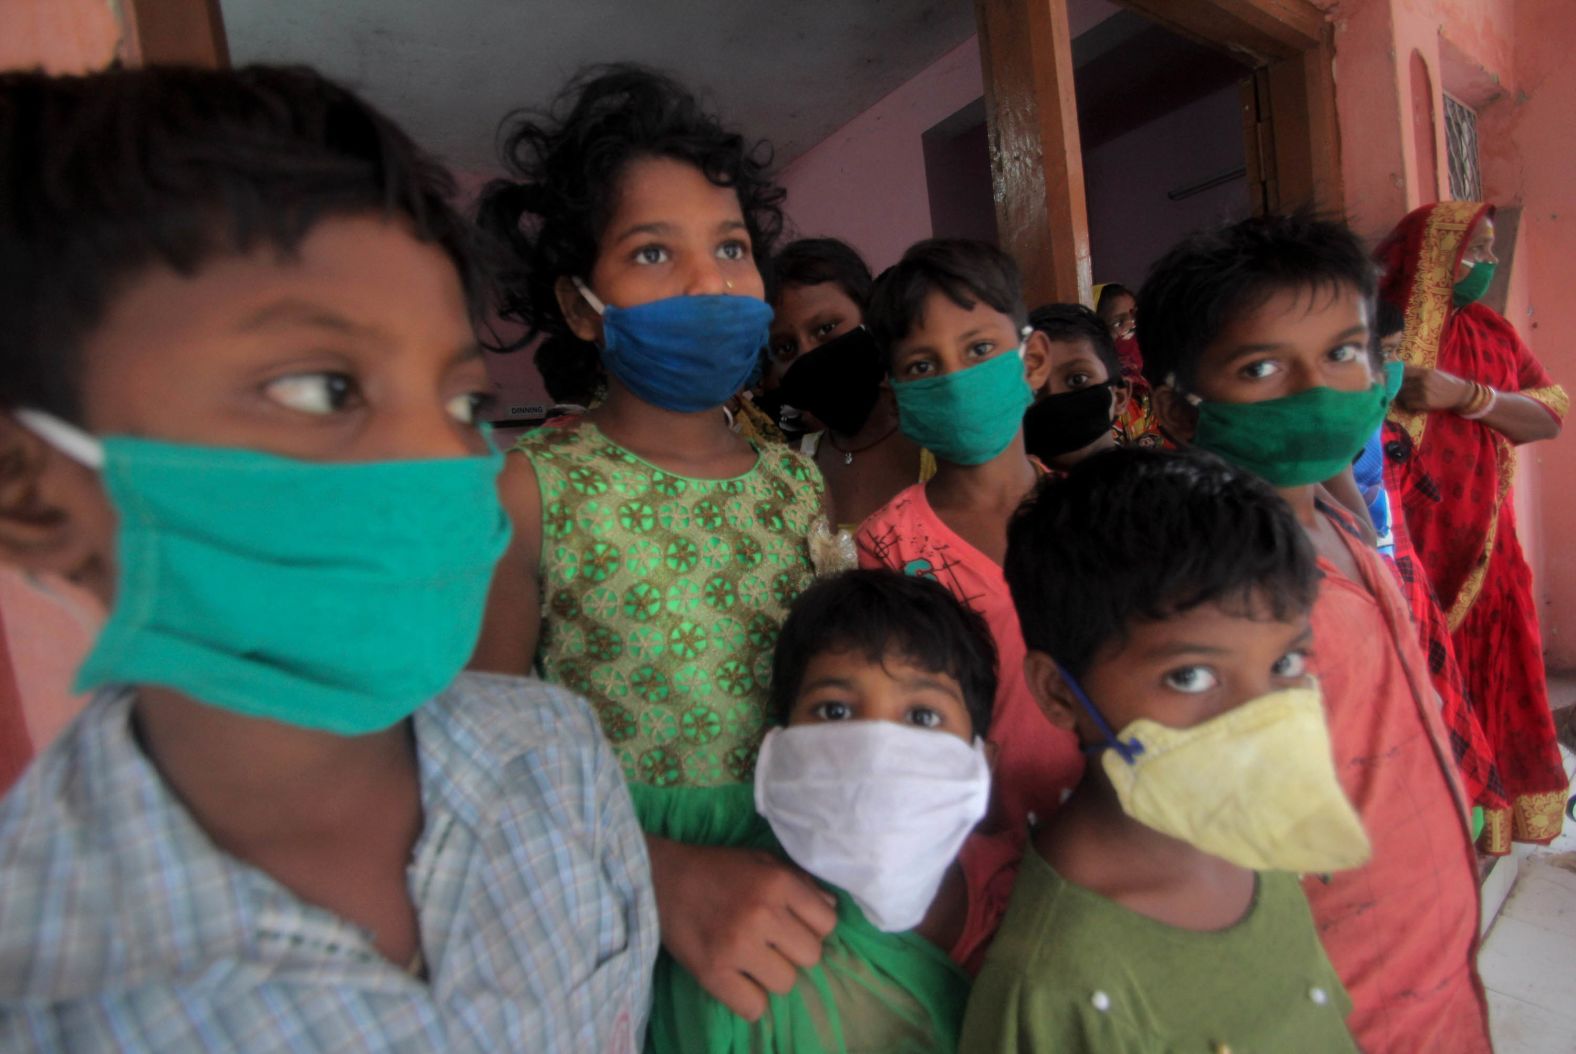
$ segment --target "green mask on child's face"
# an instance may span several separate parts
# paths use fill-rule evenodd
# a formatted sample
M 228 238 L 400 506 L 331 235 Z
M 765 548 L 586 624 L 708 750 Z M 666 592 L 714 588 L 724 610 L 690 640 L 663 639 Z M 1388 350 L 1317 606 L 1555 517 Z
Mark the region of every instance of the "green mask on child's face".
M 1469 274 L 1453 286 L 1453 304 L 1459 308 L 1478 301 L 1485 295 L 1493 280 L 1497 267 L 1493 261 L 1477 261 L 1472 264 Z
M 1348 392 L 1326 387 L 1311 388 L 1290 396 L 1254 403 L 1198 402 L 1198 426 L 1192 443 L 1283 489 L 1327 481 L 1346 469 L 1381 422 L 1402 381 L 1403 365 L 1391 362 L 1384 367 L 1385 381 L 1362 391 Z
M 972 466 L 988 462 L 1005 450 L 1022 427 L 1023 413 L 1034 402 L 1020 346 L 973 366 L 945 375 L 893 382 L 892 389 L 896 399 L 902 433 L 946 462 Z
M 79 692 L 111 683 L 160 685 L 229 712 L 345 735 L 361 735 L 391 727 L 450 684 L 474 650 L 492 572 L 511 533 L 495 487 L 504 456 L 342 463 L 306 462 L 249 450 L 168 443 L 119 436 L 97 439 L 47 415 L 20 410 L 18 419 L 69 456 L 99 471 L 117 515 L 117 584 L 110 617 L 76 677 Z

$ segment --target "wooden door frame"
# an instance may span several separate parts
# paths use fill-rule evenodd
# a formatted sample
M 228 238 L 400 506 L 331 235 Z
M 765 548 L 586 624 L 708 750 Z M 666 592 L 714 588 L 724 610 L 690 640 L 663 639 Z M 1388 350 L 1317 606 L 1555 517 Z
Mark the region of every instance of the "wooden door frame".
M 133 65 L 187 65 L 208 68 L 223 68 L 229 66 L 229 52 L 219 0 L 120 0 L 127 36 L 123 58 Z
M 1090 300 L 1090 248 L 1066 0 L 976 0 L 998 230 L 1001 244 L 1021 265 L 1027 303 Z M 1115 0 L 1170 30 L 1244 60 L 1252 89 L 1244 92 L 1248 168 L 1257 210 L 1286 209 L 1307 204 L 1338 214 L 1344 205 L 1333 69 L 1333 28 L 1310 0 Z

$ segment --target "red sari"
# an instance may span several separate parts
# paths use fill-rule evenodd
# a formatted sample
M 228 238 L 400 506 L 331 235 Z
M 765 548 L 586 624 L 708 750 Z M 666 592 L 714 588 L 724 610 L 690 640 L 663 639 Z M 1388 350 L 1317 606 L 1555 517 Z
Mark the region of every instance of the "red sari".
M 1504 808 L 1486 811 L 1482 848 L 1493 853 L 1507 853 L 1513 840 L 1546 844 L 1560 833 L 1567 785 L 1550 711 L 1531 574 L 1516 536 L 1511 488 L 1515 467 L 1515 445 L 1494 429 L 1446 411 L 1420 414 L 1395 410 L 1392 417 L 1407 431 L 1414 447 L 1408 482 L 1399 495 L 1408 531 L 1446 617 L 1457 656 L 1509 800 Z M 1408 365 L 1435 368 L 1540 402 L 1556 420 L 1562 419 L 1569 402 L 1503 316 L 1478 303 L 1455 309 L 1451 300 L 1457 266 L 1472 230 L 1490 208 L 1478 203 L 1442 202 L 1415 210 L 1398 225 L 1376 254 L 1386 270 L 1380 294 L 1403 309 L 1407 323 L 1401 356 Z

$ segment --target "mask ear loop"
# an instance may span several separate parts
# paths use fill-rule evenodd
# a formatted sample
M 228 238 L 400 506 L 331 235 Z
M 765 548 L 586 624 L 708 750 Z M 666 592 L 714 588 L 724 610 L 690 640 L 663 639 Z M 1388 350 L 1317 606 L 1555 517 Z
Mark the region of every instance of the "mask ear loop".
M 1144 752 L 1143 744 L 1135 737 L 1124 742 L 1106 720 L 1079 683 L 1064 667 L 1058 664 L 1058 669 L 1062 678 L 1099 729 L 1107 742 L 1106 747 L 1096 748 L 1093 752 L 1097 753 L 1101 749 L 1114 749 L 1127 764 L 1133 764 L 1138 756 Z
M 47 413 L 26 408 L 18 408 L 13 413 L 19 423 L 53 446 L 62 453 L 86 467 L 95 471 L 103 469 L 105 460 L 102 445 L 94 438 L 85 432 Z
M 1164 384 L 1183 398 L 1190 406 L 1197 407 L 1203 404 L 1203 398 L 1191 392 L 1186 392 L 1178 382 L 1175 372 L 1169 372 L 1166 377 Z
M 578 276 L 571 276 L 571 279 L 577 290 L 599 316 L 605 316 L 606 306 L 589 288 Z

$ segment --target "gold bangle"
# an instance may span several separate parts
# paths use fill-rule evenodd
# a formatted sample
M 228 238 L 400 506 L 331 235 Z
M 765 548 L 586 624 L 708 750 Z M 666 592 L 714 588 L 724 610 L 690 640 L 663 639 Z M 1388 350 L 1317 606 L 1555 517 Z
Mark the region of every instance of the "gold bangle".
M 1459 402 L 1453 409 L 1457 415 L 1465 417 L 1481 410 L 1487 403 L 1490 397 L 1488 392 L 1483 385 L 1475 381 L 1468 381 L 1473 388 L 1466 398 Z

